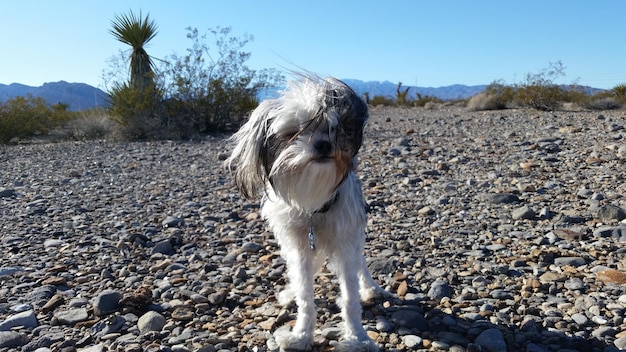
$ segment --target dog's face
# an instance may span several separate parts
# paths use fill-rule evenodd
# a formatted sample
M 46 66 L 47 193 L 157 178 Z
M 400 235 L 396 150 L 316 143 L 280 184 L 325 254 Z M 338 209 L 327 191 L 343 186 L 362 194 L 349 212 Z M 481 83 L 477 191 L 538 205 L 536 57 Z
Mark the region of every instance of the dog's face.
M 364 125 L 368 117 L 367 106 L 350 88 L 341 81 L 331 78 L 321 81 L 308 78 L 290 84 L 287 90 L 278 99 L 266 100 L 255 110 L 246 124 L 233 136 L 236 146 L 227 163 L 239 160 L 235 176 L 239 188 L 249 197 L 260 187 L 271 187 L 276 195 L 282 198 L 293 206 L 308 211 L 314 211 L 320 208 L 330 199 L 337 188 L 355 166 L 357 153 L 362 143 Z

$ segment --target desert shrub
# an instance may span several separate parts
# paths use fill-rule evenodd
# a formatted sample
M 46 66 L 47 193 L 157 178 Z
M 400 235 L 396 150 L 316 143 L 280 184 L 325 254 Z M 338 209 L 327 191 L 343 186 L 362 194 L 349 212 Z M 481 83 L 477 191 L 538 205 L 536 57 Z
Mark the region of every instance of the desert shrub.
M 369 100 L 369 104 L 372 106 L 378 106 L 382 105 L 383 106 L 393 106 L 395 105 L 395 101 L 391 98 L 378 95 L 377 95 L 370 99 Z
M 110 106 L 110 114 L 113 119 L 119 126 L 117 136 L 122 139 L 133 140 L 160 139 L 170 138 L 170 134 L 174 131 L 168 131 L 168 118 L 163 114 L 161 100 L 162 92 L 154 85 L 146 87 L 139 87 L 131 85 L 127 83 L 120 84 L 116 84 L 109 90 Z
M 620 104 L 626 104 L 626 84 L 619 84 L 612 88 L 611 90 L 615 97 L 616 102 Z
M 619 109 L 621 106 L 614 97 L 590 97 L 583 105 L 585 108 L 593 110 L 608 110 Z
M 414 106 L 423 107 L 428 103 L 443 103 L 443 100 L 439 98 L 432 96 L 426 95 L 424 96 L 419 93 L 416 93 L 417 97 L 417 98 L 413 103 Z
M 247 35 L 240 37 L 232 36 L 230 27 L 209 29 L 208 34 L 200 34 L 197 29 L 188 28 L 187 38 L 191 40 L 191 46 L 184 55 L 174 54 L 164 59 L 151 61 L 160 63 L 149 73 L 155 76 L 148 83 L 139 86 L 124 78 L 124 70 L 120 69 L 127 60 L 125 56 L 113 57 L 109 63 L 111 68 L 103 73 L 110 98 L 111 114 L 117 123 L 121 126 L 119 136 L 125 139 L 170 139 L 189 138 L 199 133 L 237 129 L 250 111 L 258 105 L 257 94 L 263 89 L 282 85 L 284 78 L 275 69 L 253 70 L 245 65 L 251 54 L 242 50 L 253 38 Z
M 407 97 L 410 87 L 406 87 L 406 89 L 402 90 L 402 82 L 399 82 L 396 91 L 396 105 L 400 106 L 404 106 L 408 105 Z
M 496 102 L 496 96 L 487 94 L 486 92 L 482 92 L 476 95 L 475 95 L 468 100 L 467 105 L 467 109 L 473 111 L 488 110 L 492 110 L 501 109 Z
M 524 82 L 520 83 L 516 88 L 516 93 L 515 100 L 519 105 L 533 108 L 538 110 L 547 111 L 552 111 L 558 108 L 559 104 L 565 97 L 563 89 L 553 82 L 558 78 L 565 75 L 563 64 L 559 61 L 554 63 L 550 63 L 548 67 L 536 73 L 527 73 Z
M 438 103 L 433 101 L 429 101 L 424 104 L 424 109 L 429 110 L 437 110 L 441 108 L 442 104 L 443 103 Z
M 26 138 L 37 135 L 46 135 L 49 131 L 71 119 L 74 113 L 67 111 L 67 104 L 60 103 L 53 105 L 48 104 L 43 98 L 30 96 L 19 96 L 0 104 L 0 143 L 6 143 L 12 140 Z
M 90 140 L 106 138 L 112 135 L 115 131 L 116 125 L 110 114 L 105 109 L 92 109 L 79 112 L 76 117 L 70 120 L 64 125 L 56 131 L 58 138 L 76 140 Z
M 186 55 L 173 55 L 164 60 L 160 75 L 161 82 L 169 101 L 165 105 L 165 115 L 179 120 L 179 124 L 185 124 L 202 133 L 224 130 L 230 130 L 238 128 L 242 121 L 258 104 L 256 96 L 264 88 L 279 86 L 285 80 L 277 71 L 269 69 L 255 71 L 245 65 L 251 54 L 242 50 L 254 37 L 246 35 L 240 38 L 231 35 L 231 28 L 218 28 L 209 29 L 209 34 L 200 35 L 197 29 L 188 28 L 187 38 L 193 42 Z M 209 37 L 213 41 L 213 46 L 208 45 Z

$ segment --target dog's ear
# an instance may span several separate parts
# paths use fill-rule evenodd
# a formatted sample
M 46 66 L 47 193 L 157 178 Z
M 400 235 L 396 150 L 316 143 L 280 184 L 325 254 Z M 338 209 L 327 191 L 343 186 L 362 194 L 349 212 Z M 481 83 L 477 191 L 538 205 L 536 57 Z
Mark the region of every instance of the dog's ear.
M 364 127 L 368 118 L 368 110 L 367 105 L 351 88 L 341 81 L 334 79 L 329 80 L 330 88 L 327 92 L 326 105 L 336 110 L 339 115 L 339 125 L 341 133 L 340 138 L 344 148 L 350 149 L 352 156 L 356 155 L 362 144 Z
M 267 154 L 268 150 L 268 140 L 269 126 L 271 122 L 271 113 L 273 109 L 272 101 L 268 100 L 263 102 L 254 110 L 245 124 L 230 139 L 235 145 L 231 155 L 224 163 L 229 169 L 233 169 L 232 165 L 235 164 L 234 176 L 236 185 L 243 195 L 248 198 L 254 198 L 260 189 L 264 189 L 268 179 L 267 162 L 270 161 Z

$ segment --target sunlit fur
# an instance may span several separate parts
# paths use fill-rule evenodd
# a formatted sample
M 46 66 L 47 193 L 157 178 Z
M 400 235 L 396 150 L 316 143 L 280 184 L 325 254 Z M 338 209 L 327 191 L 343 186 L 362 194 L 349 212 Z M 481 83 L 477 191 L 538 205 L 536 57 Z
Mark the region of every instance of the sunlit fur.
M 263 101 L 231 140 L 235 146 L 225 165 L 233 170 L 236 184 L 244 195 L 251 198 L 259 193 L 263 196 L 262 213 L 279 242 L 282 257 L 286 260 L 289 284 L 278 296 L 280 303 L 287 304 L 294 300 L 298 308 L 296 323 L 291 331 L 279 329 L 275 337 L 282 350 L 309 350 L 312 346 L 316 315 L 313 290 L 314 274 L 319 271 L 325 261 L 338 278 L 341 294 L 339 303 L 343 320 L 343 337 L 335 351 L 378 351 L 377 347 L 368 337 L 361 323 L 362 311 L 359 298 L 367 300 L 384 293 L 372 279 L 363 256 L 366 220 L 365 205 L 360 182 L 354 172 L 357 165 L 357 154 L 362 142 L 364 126 L 368 117 L 367 106 L 346 84 L 334 78 L 323 79 L 309 75 L 291 82 L 279 98 Z M 307 234 L 311 228 L 315 234 L 313 250 Z

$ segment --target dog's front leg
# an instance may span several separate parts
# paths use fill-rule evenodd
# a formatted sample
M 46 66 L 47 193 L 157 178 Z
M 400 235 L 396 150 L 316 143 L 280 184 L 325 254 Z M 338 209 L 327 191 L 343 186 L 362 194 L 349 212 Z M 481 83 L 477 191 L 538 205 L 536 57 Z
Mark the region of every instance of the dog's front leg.
M 335 351 L 378 351 L 378 347 L 370 339 L 362 325 L 362 309 L 360 301 L 359 284 L 360 269 L 362 262 L 362 256 L 357 253 L 353 253 L 350 255 L 339 256 L 336 260 L 337 275 L 339 280 L 341 292 L 341 298 L 338 303 L 339 303 L 344 324 L 343 341 L 335 347 Z
M 293 329 L 290 333 L 282 332 L 277 331 L 276 340 L 282 350 L 295 351 L 301 351 L 310 350 L 312 346 L 314 337 L 313 333 L 316 320 L 316 310 L 314 301 L 313 268 L 313 252 L 306 248 L 306 250 L 298 249 L 288 249 L 283 246 L 282 250 L 282 254 L 287 263 L 287 273 L 289 282 L 285 292 L 286 296 L 293 294 L 297 307 L 297 314 L 296 323 Z

